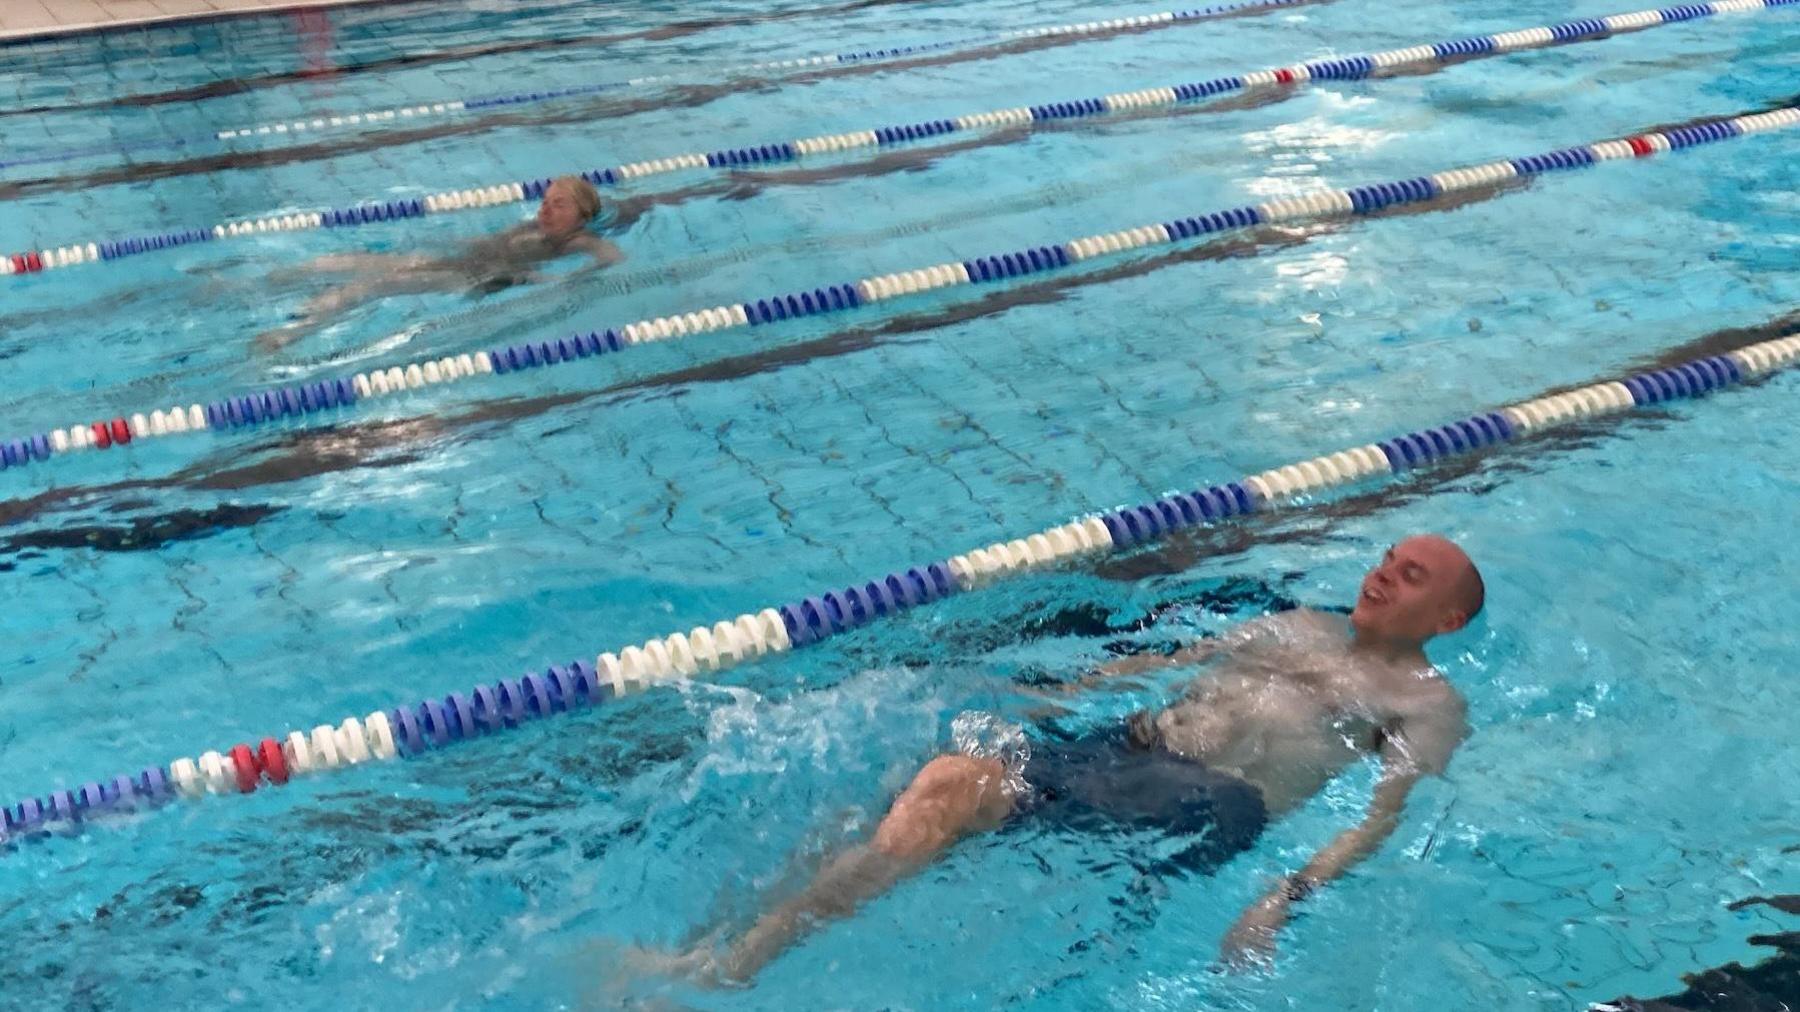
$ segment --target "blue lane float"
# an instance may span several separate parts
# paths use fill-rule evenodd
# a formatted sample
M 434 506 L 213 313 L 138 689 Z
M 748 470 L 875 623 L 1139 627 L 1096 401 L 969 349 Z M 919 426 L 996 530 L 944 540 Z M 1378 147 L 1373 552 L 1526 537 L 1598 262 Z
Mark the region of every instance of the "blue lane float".
M 219 399 L 60 428 L 14 440 L 0 440 L 0 471 L 40 462 L 60 454 L 182 433 L 229 430 L 283 420 L 299 420 L 412 389 L 559 365 L 617 353 L 633 346 L 747 326 L 760 326 L 852 310 L 881 301 L 957 286 L 993 283 L 1071 268 L 1083 260 L 1159 244 L 1169 244 L 1262 224 L 1368 214 L 1517 179 L 1643 157 L 1800 125 L 1800 105 L 1762 113 L 1706 120 L 1598 143 L 1371 185 L 1321 191 L 1041 246 L 984 256 L 636 322 L 549 341 L 516 344 Z M 1423 452 L 1404 446 L 1401 455 Z
M 958 132 L 1020 126 L 1169 106 L 1232 92 L 1291 87 L 1313 80 L 1358 80 L 1476 57 L 1574 43 L 1722 14 L 1751 12 L 1800 5 L 1800 0 L 1717 0 L 1708 4 L 1636 12 L 1363 55 L 1317 61 L 1195 82 L 801 139 L 689 153 L 578 172 L 598 187 L 692 168 L 734 169 L 785 163 L 811 156 L 869 148 L 882 148 Z M 354 226 L 535 199 L 549 180 L 537 179 L 435 193 L 426 196 L 317 211 L 273 214 L 107 244 L 110 255 L 101 255 L 102 243 L 93 242 L 0 257 L 0 274 L 24 274 L 124 256 L 188 242 L 293 230 Z M 1682 143 L 1703 143 L 1683 136 Z
M 1387 477 L 1517 441 L 1557 425 L 1690 399 L 1757 379 L 1800 362 L 1800 334 L 1792 334 L 1720 354 L 1549 395 L 1251 475 L 1099 514 L 966 553 L 795 598 L 783 604 L 585 659 L 410 703 L 302 731 L 175 759 L 167 764 L 26 798 L 0 810 L 0 842 L 73 830 L 111 812 L 152 807 L 180 798 L 242 794 L 341 767 L 407 757 L 607 703 L 671 681 L 708 677 L 768 654 L 802 648 L 1012 576 L 1055 567 L 1076 559 L 1133 550 L 1184 532 L 1306 501 L 1330 488 Z

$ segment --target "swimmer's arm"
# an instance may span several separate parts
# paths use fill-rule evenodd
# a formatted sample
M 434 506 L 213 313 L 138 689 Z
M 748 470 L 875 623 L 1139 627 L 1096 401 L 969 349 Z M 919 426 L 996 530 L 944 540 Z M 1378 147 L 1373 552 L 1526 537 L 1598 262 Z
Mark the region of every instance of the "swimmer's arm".
M 887 891 L 916 865 L 892 859 L 871 845 L 853 850 L 827 865 L 801 895 L 762 916 L 730 950 L 703 968 L 703 974 L 726 982 L 750 982 L 770 962 L 800 939 L 829 920 L 849 917 L 860 905 Z
M 1397 829 L 1407 799 L 1414 786 L 1426 775 L 1443 773 L 1454 750 L 1466 735 L 1466 714 L 1460 698 L 1451 698 L 1435 709 L 1403 723 L 1384 738 L 1380 751 L 1383 769 L 1362 823 L 1339 834 L 1298 872 L 1278 882 L 1275 887 L 1245 910 L 1227 935 L 1222 947 L 1226 962 L 1237 965 L 1266 960 L 1273 952 L 1276 935 L 1290 917 L 1292 905 L 1340 876 L 1377 849 Z

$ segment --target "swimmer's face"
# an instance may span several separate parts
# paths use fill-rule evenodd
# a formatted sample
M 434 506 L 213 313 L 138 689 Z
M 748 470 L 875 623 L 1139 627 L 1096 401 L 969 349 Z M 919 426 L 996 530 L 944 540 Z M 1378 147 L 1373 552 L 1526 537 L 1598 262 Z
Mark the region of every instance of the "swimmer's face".
M 579 206 L 566 186 L 554 183 L 546 191 L 536 216 L 536 221 L 540 231 L 549 236 L 558 237 L 571 235 L 586 226 L 586 219 L 582 216 Z
M 1391 547 L 1380 562 L 1365 575 L 1350 621 L 1360 634 L 1390 641 L 1422 642 L 1434 636 L 1461 628 L 1469 620 L 1465 589 L 1473 574 L 1473 565 L 1459 547 L 1443 538 L 1425 536 L 1408 538 Z

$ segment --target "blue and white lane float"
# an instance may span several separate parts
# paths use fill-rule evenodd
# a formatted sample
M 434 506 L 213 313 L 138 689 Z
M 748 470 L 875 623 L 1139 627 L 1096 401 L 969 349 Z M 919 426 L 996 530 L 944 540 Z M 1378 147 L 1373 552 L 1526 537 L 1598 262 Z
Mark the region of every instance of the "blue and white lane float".
M 700 153 L 694 152 L 577 173 L 597 186 L 701 167 L 733 169 L 791 162 L 809 156 L 892 146 L 958 132 L 1021 126 L 1046 121 L 1083 118 L 1175 105 L 1230 93 L 1299 86 L 1314 80 L 1356 80 L 1473 57 L 1553 46 L 1724 14 L 1800 5 L 1800 0 L 1717 0 L 1707 3 L 1636 12 L 1271 69 L 1194 83 L 963 115 L 958 117 Z M 345 227 L 518 202 L 541 197 L 551 180 L 546 177 L 322 211 L 276 214 L 122 240 L 110 240 L 0 256 L 0 274 L 21 274 L 91 262 L 108 262 L 136 254 L 199 242 L 261 233 Z
M 241 428 L 272 421 L 317 415 L 408 390 L 587 359 L 646 343 L 847 310 L 907 295 L 1058 270 L 1097 256 L 1158 244 L 1168 244 L 1254 225 L 1364 214 L 1516 179 L 1618 159 L 1637 158 L 1800 124 L 1800 105 L 1762 113 L 1713 120 L 1425 176 L 1346 189 L 1334 189 L 1007 253 L 866 278 L 858 281 L 645 320 L 547 342 L 506 346 L 218 399 L 64 427 L 0 442 L 0 471 L 86 449 L 105 449 L 140 439 Z
M 674 84 L 691 77 L 684 74 L 661 74 L 586 86 L 459 99 L 339 114 L 319 114 L 289 121 L 269 122 L 181 137 L 146 138 L 136 142 L 30 154 L 0 162 L 1 169 L 119 153 L 135 153 L 208 142 L 312 134 L 334 129 L 414 122 L 438 116 L 602 94 L 636 88 Z M 1037 38 L 1073 37 L 1196 22 L 1292 7 L 1313 0 L 1252 0 L 1244 2 L 1060 25 L 1014 29 L 949 40 L 726 66 L 715 70 L 717 76 L 865 64 Z
M 1005 579 L 1082 557 L 1127 551 L 1186 529 L 1208 527 L 1234 517 L 1271 511 L 1298 497 L 1411 469 L 1517 440 L 1563 423 L 1691 398 L 1761 377 L 1800 362 L 1800 333 L 1614 381 L 1601 382 L 1268 470 L 1232 481 L 1081 519 L 955 556 L 600 654 L 591 662 L 582 660 L 361 716 L 204 752 L 10 804 L 0 818 L 0 842 L 54 828 L 73 830 L 83 821 L 119 809 L 155 805 L 172 798 L 253 793 L 262 784 L 283 785 L 291 778 L 374 761 L 386 761 L 526 724 L 537 718 L 598 705 L 672 681 L 708 677 L 761 657 L 807 646 L 862 625 Z

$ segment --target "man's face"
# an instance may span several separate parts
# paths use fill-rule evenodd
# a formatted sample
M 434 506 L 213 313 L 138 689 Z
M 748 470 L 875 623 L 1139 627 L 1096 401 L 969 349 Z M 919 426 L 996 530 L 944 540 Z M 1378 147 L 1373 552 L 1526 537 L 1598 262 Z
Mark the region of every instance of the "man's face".
M 563 236 L 572 234 L 582 228 L 585 222 L 573 197 L 563 185 L 552 185 L 546 192 L 538 210 L 536 218 L 538 226 L 543 233 L 550 236 Z
M 1365 574 L 1351 620 L 1358 632 L 1384 639 L 1422 642 L 1438 634 L 1453 631 L 1466 623 L 1468 617 L 1458 602 L 1458 588 L 1470 564 L 1458 548 L 1439 538 L 1414 537 L 1402 541 L 1388 550 L 1381 562 Z

